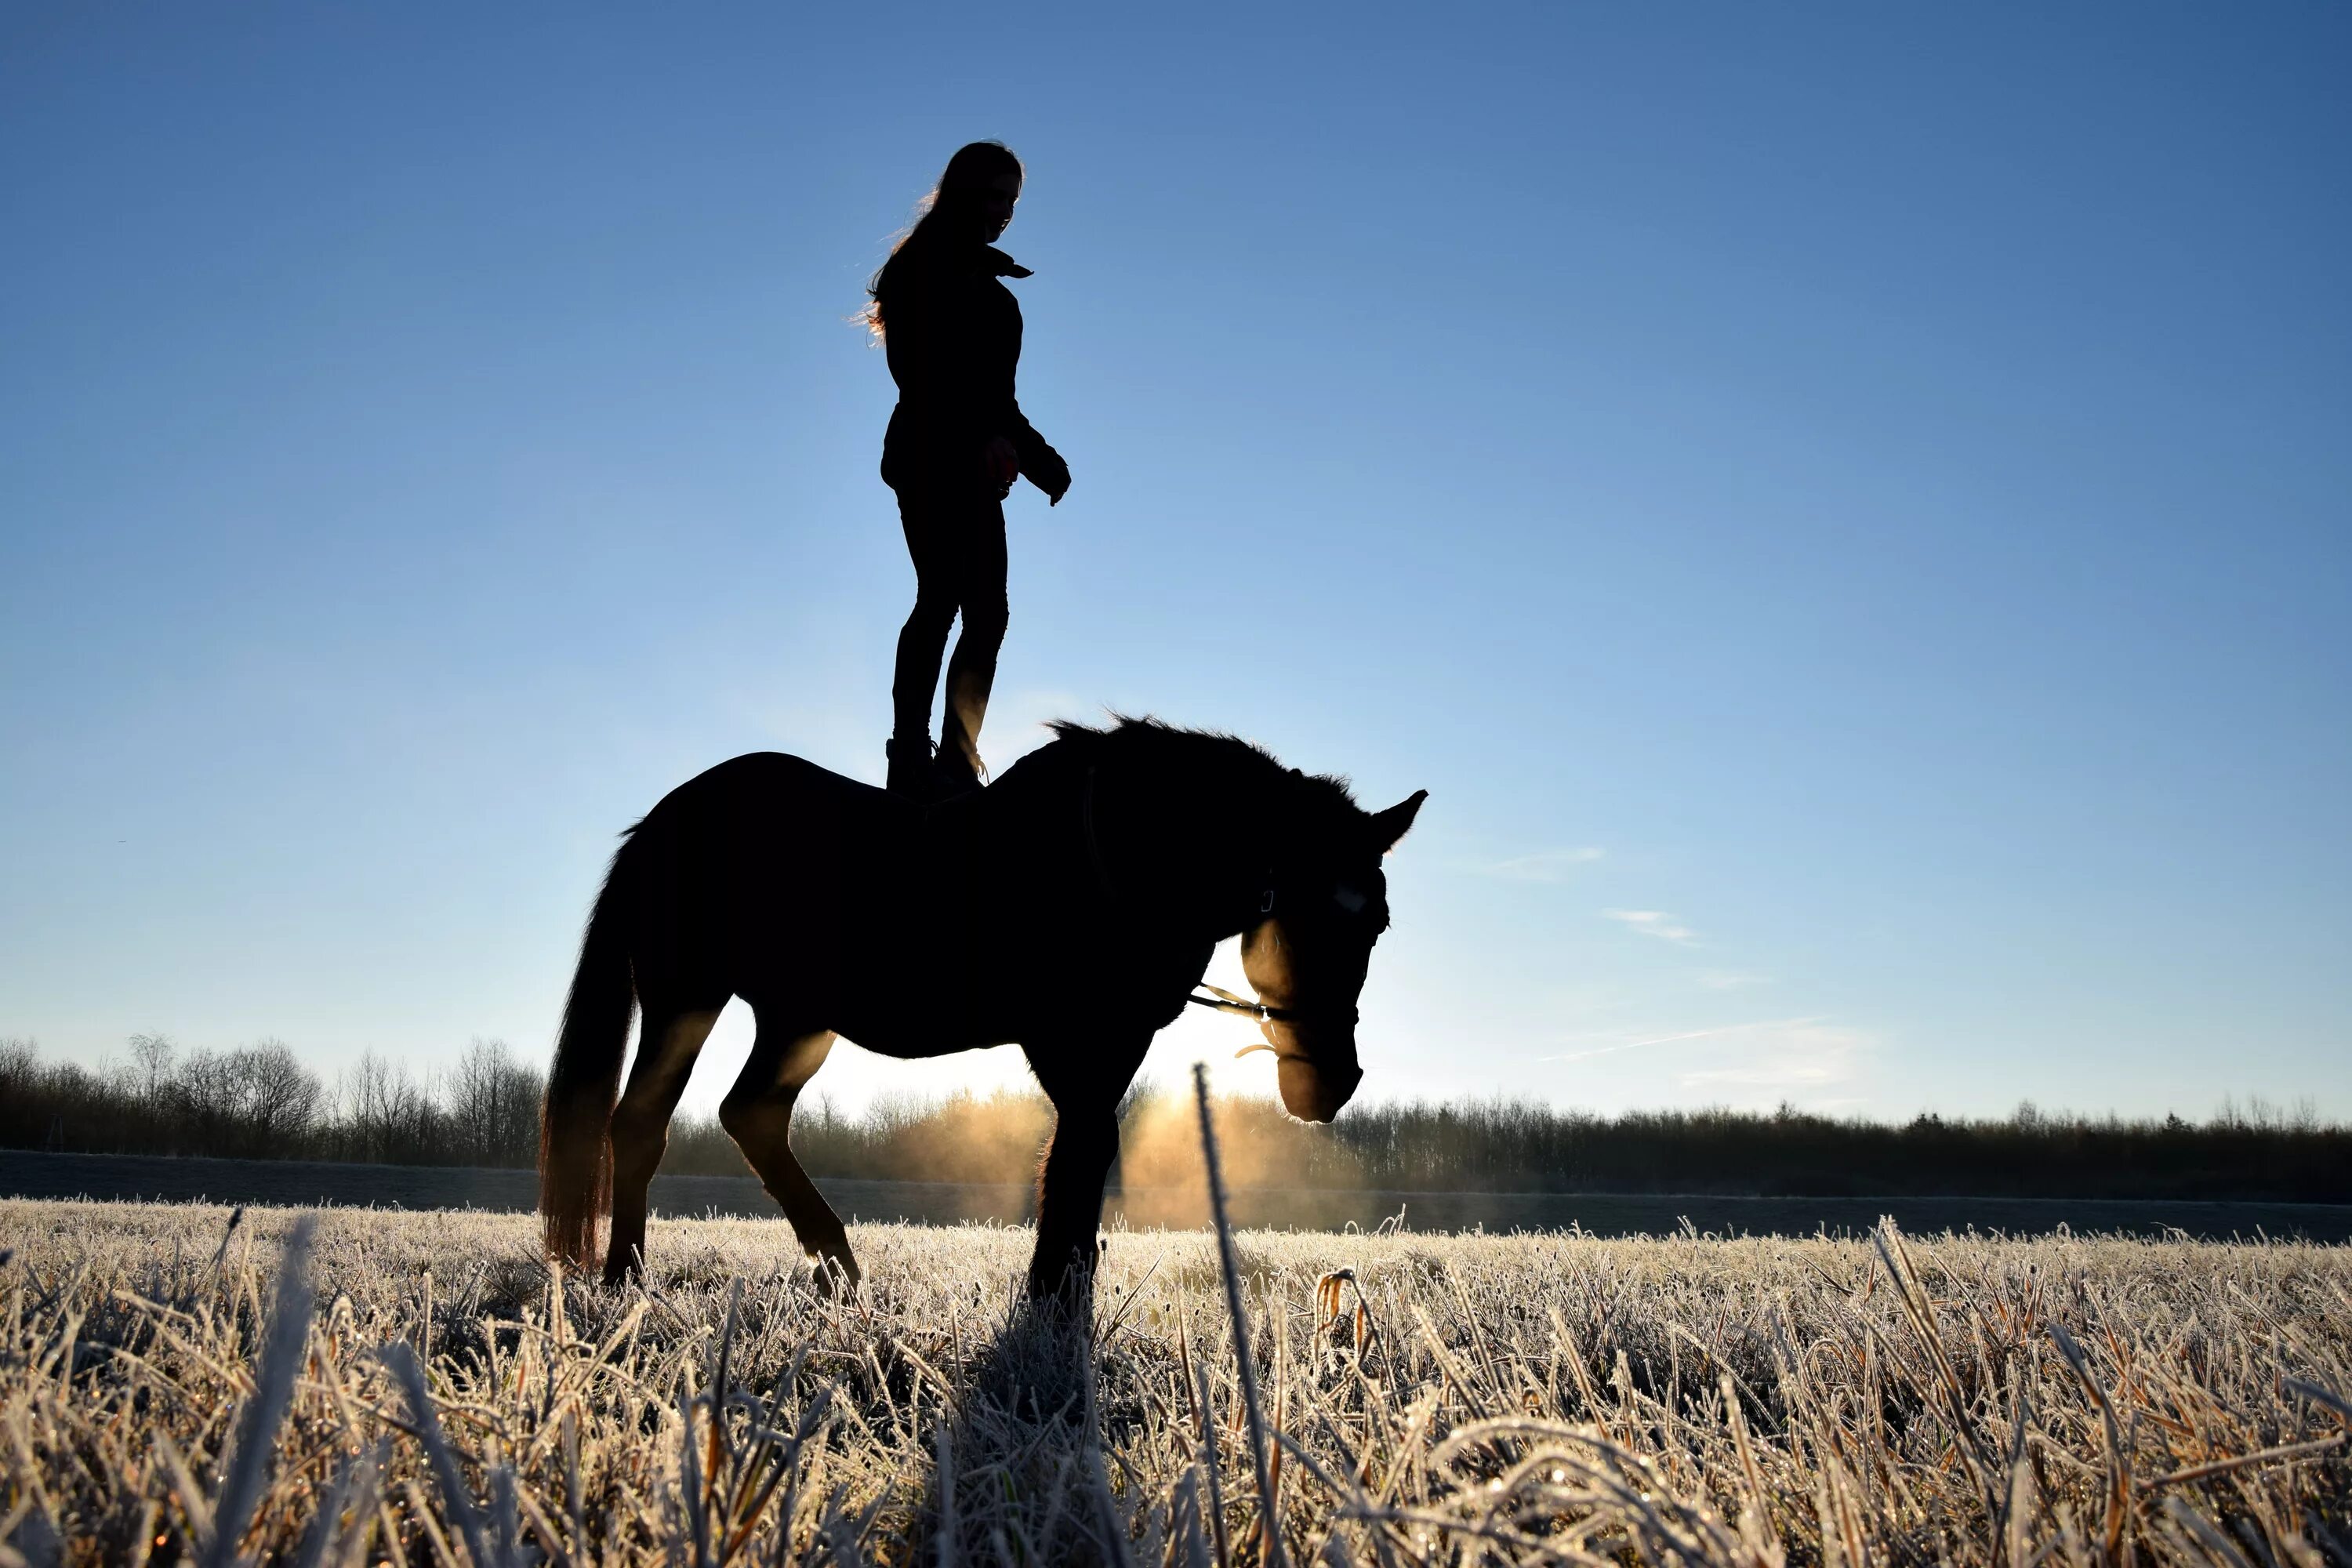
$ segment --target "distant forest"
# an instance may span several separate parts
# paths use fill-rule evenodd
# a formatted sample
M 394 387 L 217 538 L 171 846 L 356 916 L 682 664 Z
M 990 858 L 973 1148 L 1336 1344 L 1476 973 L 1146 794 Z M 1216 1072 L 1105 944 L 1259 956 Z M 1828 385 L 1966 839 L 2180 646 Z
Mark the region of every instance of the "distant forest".
M 1877 1122 L 1796 1111 L 1654 1111 L 1603 1117 L 1522 1100 L 1371 1103 L 1352 1108 L 1328 1128 L 1293 1122 L 1270 1100 L 1234 1098 L 1220 1105 L 1219 1127 L 1235 1186 L 1464 1192 L 1693 1193 L 1774 1196 L 1954 1195 L 2352 1203 L 2352 1127 L 2263 1104 L 2227 1105 L 2207 1121 L 2134 1121 L 2041 1112 L 2028 1102 L 2006 1119 Z M 449 1072 L 422 1079 L 395 1058 L 366 1055 L 330 1085 L 278 1040 L 226 1051 L 181 1050 L 163 1036 L 133 1036 L 124 1061 L 101 1070 L 43 1059 L 33 1041 L 0 1037 L 0 1147 L 68 1152 L 520 1167 L 534 1163 L 541 1074 L 499 1040 L 475 1040 Z M 1034 1093 L 881 1100 L 857 1117 L 842 1115 L 821 1095 L 804 1098 L 792 1141 L 810 1173 L 827 1177 L 998 1183 L 1027 1181 L 1051 1126 L 1050 1108 Z M 1122 1103 L 1123 1154 L 1114 1179 L 1137 1187 L 1197 1182 L 1198 1155 L 1188 1101 L 1143 1083 Z M 661 1169 L 674 1173 L 748 1174 L 740 1153 L 714 1120 L 678 1119 Z

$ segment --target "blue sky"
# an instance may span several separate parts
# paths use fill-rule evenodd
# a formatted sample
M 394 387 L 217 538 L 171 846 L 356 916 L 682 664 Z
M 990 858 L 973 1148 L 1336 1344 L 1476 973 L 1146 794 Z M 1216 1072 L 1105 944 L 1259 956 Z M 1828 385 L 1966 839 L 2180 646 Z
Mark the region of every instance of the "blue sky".
M 1432 800 L 1391 868 L 1397 918 L 1364 1002 L 1367 1095 L 1525 1093 L 1587 1108 L 1792 1102 L 1882 1116 L 2046 1106 L 2198 1115 L 2252 1093 L 2352 1117 L 2352 620 L 2349 16 L 2338 8 L 2070 7 L 1258 7 L 1124 17 L 1096 8 L 12 6 L 0 31 L 0 1030 L 93 1062 L 148 1028 L 204 1047 L 281 1036 L 328 1072 L 371 1047 L 430 1070 L 478 1034 L 547 1049 L 586 905 L 614 834 L 676 782 L 741 751 L 783 749 L 878 782 L 892 642 L 912 581 L 876 461 L 892 389 L 850 316 L 891 235 L 957 143 L 1002 136 L 1031 166 L 1007 248 L 1030 267 L 1023 402 L 1076 475 L 1058 510 L 1024 489 L 1012 509 L 1013 623 L 985 749 L 1001 767 L 1053 716 L 1125 709 L 1243 731 L 1299 766 L 1349 772 L 1374 805 L 1426 787 Z M 1012 1079 L 1009 1052 L 910 1067 L 840 1051 L 817 1085 L 845 1098 Z M 1204 1016 L 1162 1037 L 1152 1071 L 1239 1046 L 1241 1025 Z M 715 1104 L 749 1036 L 730 1014 L 688 1103 Z

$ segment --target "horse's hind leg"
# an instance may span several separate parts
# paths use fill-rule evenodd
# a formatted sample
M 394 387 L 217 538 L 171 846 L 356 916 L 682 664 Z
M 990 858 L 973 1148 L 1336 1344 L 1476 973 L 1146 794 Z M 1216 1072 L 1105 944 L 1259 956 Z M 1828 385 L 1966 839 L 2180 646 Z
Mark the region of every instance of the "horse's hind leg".
M 790 1123 L 798 1093 L 826 1059 L 835 1038 L 831 1031 L 802 1033 L 770 1027 L 761 1021 L 749 1061 L 719 1108 L 720 1121 L 784 1212 L 804 1252 L 820 1261 L 819 1280 L 824 1281 L 828 1264 L 853 1286 L 861 1275 L 840 1219 L 807 1175 L 788 1144 Z
M 636 1059 L 609 1125 L 612 1152 L 612 1221 L 604 1270 L 606 1284 L 617 1284 L 641 1274 L 650 1182 L 666 1148 L 668 1127 L 693 1064 L 726 1001 L 723 996 L 686 1005 L 650 995 L 643 998 L 644 1016 Z

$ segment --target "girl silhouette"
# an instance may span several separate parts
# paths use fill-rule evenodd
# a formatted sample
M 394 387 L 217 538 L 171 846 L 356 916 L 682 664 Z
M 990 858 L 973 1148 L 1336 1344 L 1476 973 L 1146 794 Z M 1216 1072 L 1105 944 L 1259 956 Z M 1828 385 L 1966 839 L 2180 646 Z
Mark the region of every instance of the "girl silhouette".
M 871 281 L 868 321 L 882 340 L 899 397 L 886 435 L 880 475 L 895 492 L 917 580 L 917 601 L 898 637 L 893 688 L 894 731 L 887 748 L 889 790 L 931 801 L 977 786 L 982 770 L 977 743 L 1007 618 L 1007 552 L 1003 502 L 1016 477 L 1025 476 L 1056 504 L 1070 485 L 1068 467 L 1024 416 L 1015 398 L 1015 374 L 1024 332 L 1020 306 L 1000 279 L 1031 275 L 992 245 L 1012 219 L 1024 174 L 1018 159 L 1000 142 L 979 141 L 954 153 L 922 214 Z M 947 670 L 941 740 L 934 758 L 929 716 L 949 631 L 960 612 L 963 626 Z

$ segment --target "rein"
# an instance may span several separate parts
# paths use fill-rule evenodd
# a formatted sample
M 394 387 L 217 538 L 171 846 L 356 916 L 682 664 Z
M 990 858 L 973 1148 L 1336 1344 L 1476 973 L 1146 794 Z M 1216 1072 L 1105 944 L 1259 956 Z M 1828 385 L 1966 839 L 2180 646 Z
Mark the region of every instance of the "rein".
M 1344 1023 L 1352 1027 L 1359 1016 L 1354 1008 L 1345 1014 L 1280 1007 L 1247 999 L 1202 981 L 1184 1001 L 1226 1014 L 1250 1018 L 1259 1023 L 1278 1022 L 1298 1025 L 1320 1020 Z M 1089 763 L 1081 805 L 1081 823 L 1089 861 L 1105 900 L 1116 909 L 1123 903 L 1103 857 L 1096 827 L 1097 766 Z M 1261 919 L 1273 914 L 1276 893 L 1270 880 L 1258 898 L 1256 910 Z M 1257 1051 L 1284 1056 L 1275 1046 L 1262 1041 L 1244 1047 L 1235 1053 L 1236 1059 Z

